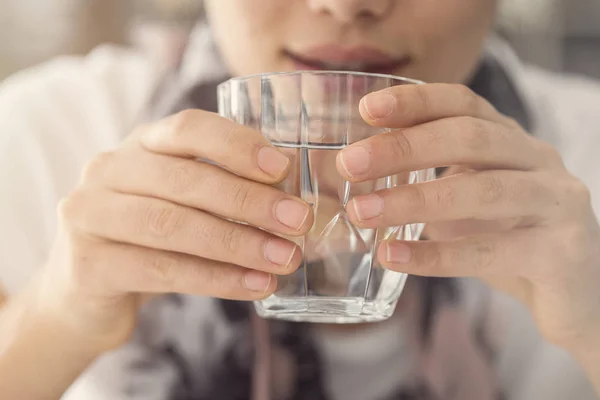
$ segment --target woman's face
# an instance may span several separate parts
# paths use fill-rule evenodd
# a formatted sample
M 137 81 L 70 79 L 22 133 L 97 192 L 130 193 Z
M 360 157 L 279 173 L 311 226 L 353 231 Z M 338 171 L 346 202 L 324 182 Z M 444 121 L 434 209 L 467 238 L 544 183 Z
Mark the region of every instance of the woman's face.
M 431 82 L 464 82 L 477 64 L 484 38 L 492 24 L 496 0 L 465 0 L 451 1 L 429 0 L 205 0 L 210 22 L 221 53 L 230 71 L 236 76 L 265 72 L 313 69 L 355 70 L 395 74 Z

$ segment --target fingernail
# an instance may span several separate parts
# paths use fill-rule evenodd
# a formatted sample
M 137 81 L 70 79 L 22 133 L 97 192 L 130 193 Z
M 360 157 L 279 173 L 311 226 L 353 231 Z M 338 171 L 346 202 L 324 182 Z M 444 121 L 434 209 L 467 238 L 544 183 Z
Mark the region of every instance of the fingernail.
M 386 91 L 381 92 L 376 92 L 368 95 L 362 98 L 361 100 L 367 113 L 371 119 L 376 119 L 385 117 L 390 115 L 394 110 L 396 103 L 395 97 L 390 93 Z
M 309 210 L 306 205 L 294 200 L 282 200 L 276 205 L 275 214 L 276 218 L 283 224 L 291 228 L 298 230 L 303 226 L 309 214 Z
M 342 151 L 340 160 L 348 176 L 353 177 L 364 173 L 369 170 L 371 163 L 371 156 L 367 149 L 363 146 L 350 146 Z
M 353 202 L 355 212 L 359 220 L 359 221 L 363 221 L 374 218 L 382 214 L 384 206 L 384 201 L 382 197 L 378 195 L 373 193 L 373 194 L 366 195 L 353 198 L 352 202 Z
M 245 273 L 244 280 L 244 284 L 247 289 L 252 291 L 259 292 L 265 292 L 269 287 L 271 279 L 271 275 L 269 274 L 257 271 L 249 271 Z
M 403 243 L 399 242 L 389 242 L 386 244 L 387 248 L 386 256 L 387 262 L 394 263 L 405 263 L 409 262 L 412 256 L 412 252 L 411 248 L 407 245 Z
M 290 161 L 285 155 L 276 149 L 272 147 L 268 146 L 263 146 L 259 151 L 257 157 L 257 162 L 261 170 L 271 176 L 277 178 L 281 177 L 287 168 Z
M 265 257 L 271 262 L 278 265 L 283 267 L 287 267 L 290 263 L 295 253 L 297 246 L 289 241 L 281 239 L 272 239 L 267 242 L 265 249 Z

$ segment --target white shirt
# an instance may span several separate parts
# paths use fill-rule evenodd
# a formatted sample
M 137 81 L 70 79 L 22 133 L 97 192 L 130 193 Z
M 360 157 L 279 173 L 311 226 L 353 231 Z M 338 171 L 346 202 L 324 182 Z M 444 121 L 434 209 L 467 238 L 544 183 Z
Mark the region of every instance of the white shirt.
M 75 188 L 84 164 L 99 152 L 115 148 L 139 120 L 161 76 L 161 69 L 144 56 L 133 51 L 102 46 L 84 58 L 62 58 L 18 74 L 0 84 L 0 281 L 10 294 L 18 291 L 44 263 L 55 235 L 57 222 L 55 210 L 59 200 Z M 570 171 L 584 181 L 592 192 L 595 210 L 600 210 L 600 158 L 596 153 L 600 147 L 600 85 L 583 78 L 557 76 L 534 68 L 521 66 L 509 49 L 499 45 L 498 51 L 504 52 L 502 59 L 511 65 L 523 94 L 531 106 L 530 112 L 539 128 L 535 135 L 557 147 Z M 498 294 L 498 304 L 510 310 L 511 323 L 500 366 L 501 378 L 512 400 L 555 400 L 569 398 L 584 400 L 595 398 L 590 385 L 578 367 L 567 353 L 542 341 L 526 309 L 510 299 Z M 381 372 L 392 367 L 400 371 L 403 363 L 410 362 L 410 353 L 397 336 L 384 330 L 369 337 L 357 335 L 343 339 L 317 334 L 325 362 L 327 383 L 336 400 L 365 400 L 365 396 L 392 384 L 397 377 Z M 111 364 L 119 357 L 118 351 L 102 358 L 80 379 L 65 398 L 70 400 L 119 399 L 110 389 Z M 367 347 L 369 355 L 376 354 L 377 348 L 388 348 L 390 354 L 407 354 L 406 358 L 391 357 L 376 363 L 364 353 Z M 350 376 L 354 385 L 344 385 L 345 378 Z

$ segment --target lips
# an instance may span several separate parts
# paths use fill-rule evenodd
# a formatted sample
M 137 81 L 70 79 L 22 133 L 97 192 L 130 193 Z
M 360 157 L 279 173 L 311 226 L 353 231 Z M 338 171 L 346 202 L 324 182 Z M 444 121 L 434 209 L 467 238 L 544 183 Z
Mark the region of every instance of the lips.
M 294 63 L 295 69 L 300 70 L 322 70 L 351 71 L 386 74 L 392 74 L 410 63 L 410 58 L 406 56 L 400 57 L 393 57 L 377 49 L 369 47 L 345 48 L 335 45 L 330 45 L 312 48 L 301 52 L 285 51 L 285 55 Z

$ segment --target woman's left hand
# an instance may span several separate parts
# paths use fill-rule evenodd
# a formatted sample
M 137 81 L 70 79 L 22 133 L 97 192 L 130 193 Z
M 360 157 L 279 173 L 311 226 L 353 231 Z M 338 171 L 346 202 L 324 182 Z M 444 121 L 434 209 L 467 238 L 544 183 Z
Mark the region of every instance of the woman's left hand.
M 428 241 L 389 241 L 382 243 L 378 250 L 378 258 L 387 268 L 416 275 L 444 277 L 476 276 L 519 298 L 530 308 L 543 335 L 556 344 L 569 347 L 600 334 L 600 229 L 591 205 L 590 194 L 586 186 L 567 171 L 558 152 L 549 145 L 531 136 L 515 121 L 501 114 L 485 100 L 462 85 L 427 84 L 399 86 L 365 96 L 360 105 L 361 116 L 371 125 L 396 129 L 351 145 L 339 154 L 337 161 L 338 170 L 350 181 L 357 182 L 425 168 L 451 166 L 441 178 L 430 182 L 401 186 L 354 198 L 346 210 L 358 227 L 373 228 L 419 222 L 426 222 Z

